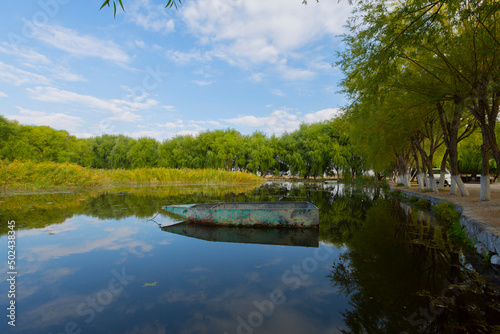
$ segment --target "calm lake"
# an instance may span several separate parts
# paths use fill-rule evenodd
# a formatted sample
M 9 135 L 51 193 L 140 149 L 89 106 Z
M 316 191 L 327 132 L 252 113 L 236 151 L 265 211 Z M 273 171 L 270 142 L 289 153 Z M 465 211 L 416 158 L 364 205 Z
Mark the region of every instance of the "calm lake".
M 382 189 L 317 183 L 268 183 L 259 187 L 176 186 L 127 188 L 96 192 L 0 197 L 1 235 L 0 239 L 1 265 L 0 277 L 1 333 L 252 333 L 500 333 L 500 317 L 498 272 L 483 264 L 481 257 L 472 253 L 445 227 L 426 213 L 392 199 Z M 309 201 L 320 209 L 320 231 L 290 232 L 279 230 L 252 231 L 176 228 L 171 226 L 183 221 L 175 216 L 159 212 L 162 205 L 213 202 L 221 201 Z M 8 244 L 8 221 L 16 221 L 15 328 L 8 324 L 10 278 L 7 264 Z

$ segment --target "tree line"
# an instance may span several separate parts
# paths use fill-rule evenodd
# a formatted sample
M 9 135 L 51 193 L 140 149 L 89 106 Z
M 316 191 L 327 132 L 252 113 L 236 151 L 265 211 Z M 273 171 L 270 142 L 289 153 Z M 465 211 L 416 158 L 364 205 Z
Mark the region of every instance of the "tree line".
M 75 163 L 82 166 L 103 169 L 131 169 L 149 167 L 184 168 L 202 169 L 206 168 L 219 169 L 230 171 L 246 171 L 264 176 L 270 174 L 279 175 L 288 174 L 304 177 L 321 177 L 325 175 L 342 175 L 349 178 L 362 175 L 367 168 L 364 159 L 354 152 L 347 134 L 347 123 L 340 118 L 313 124 L 302 124 L 298 130 L 278 136 L 267 136 L 261 132 L 256 132 L 250 135 L 244 135 L 233 129 L 207 131 L 194 136 L 188 135 L 175 137 L 161 142 L 153 138 L 144 137 L 136 139 L 123 135 L 103 135 L 87 139 L 77 138 L 64 131 L 56 130 L 46 126 L 37 126 L 23 125 L 0 116 L 0 159 L 7 161 L 13 160 L 42 162 L 47 161 Z
M 347 48 L 340 53 L 340 59 L 337 64 L 346 76 L 341 85 L 349 100 L 346 111 L 351 131 L 351 143 L 375 170 L 393 169 L 399 182 L 409 185 L 408 172 L 415 169 L 419 187 L 437 191 L 432 167 L 449 167 L 452 177 L 451 194 L 460 193 L 464 196 L 469 195 L 460 178 L 460 147 L 470 150 L 471 146 L 459 144 L 474 134 L 476 143 L 478 132 L 480 144 L 473 145 L 479 154 L 470 154 L 461 161 L 471 165 L 471 156 L 481 162 L 481 200 L 489 200 L 489 180 L 490 168 L 500 168 L 499 131 L 497 125 L 500 101 L 500 2 L 489 0 L 484 1 L 434 0 L 414 0 L 398 2 L 362 1 L 357 5 L 355 14 L 349 21 L 350 32 L 343 37 Z

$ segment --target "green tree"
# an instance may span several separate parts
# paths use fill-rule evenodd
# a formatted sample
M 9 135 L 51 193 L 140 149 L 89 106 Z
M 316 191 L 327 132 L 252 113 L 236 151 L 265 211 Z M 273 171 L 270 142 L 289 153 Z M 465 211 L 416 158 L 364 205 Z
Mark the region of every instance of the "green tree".
M 115 144 L 111 150 L 109 154 L 109 161 L 112 167 L 116 169 L 116 168 L 127 169 L 131 167 L 131 163 L 128 158 L 128 154 L 131 148 L 134 144 L 135 140 L 129 137 L 123 135 L 119 135 L 116 139 Z
M 130 162 L 132 168 L 157 167 L 158 163 L 159 151 L 159 143 L 153 138 L 144 137 L 139 139 L 131 145 L 129 152 L 128 150 L 127 158 Z
M 271 140 L 267 138 L 263 132 L 257 131 L 247 138 L 249 151 L 248 155 L 248 159 L 247 168 L 251 171 L 255 173 L 260 172 L 262 176 L 264 176 L 272 172 L 272 169 L 276 167 L 276 155 L 275 146 L 271 144 Z
M 495 84 L 500 76 L 498 62 L 496 58 L 499 50 L 497 13 L 500 6 L 496 1 L 421 1 L 402 1 L 396 5 L 370 1 L 360 3 L 359 10 L 361 21 L 351 20 L 351 35 L 345 37 L 349 48 L 342 55 L 341 65 L 346 75 L 343 85 L 352 101 L 363 101 L 374 104 L 378 108 L 380 103 L 385 104 L 386 90 L 394 90 L 411 91 L 420 95 L 419 101 L 424 101 L 429 106 L 433 105 L 440 113 L 439 120 L 445 135 L 453 171 L 455 172 L 457 154 L 456 150 L 457 132 L 464 108 L 468 109 L 475 117 L 482 129 L 484 154 L 483 161 L 488 161 L 487 153 L 491 150 L 497 162 L 500 157 L 495 132 L 495 127 L 498 114 L 499 86 Z M 449 101 L 455 104 L 453 111 L 461 110 L 446 121 L 443 117 L 449 108 L 440 108 Z
M 118 137 L 117 135 L 105 135 L 107 134 L 89 139 L 92 144 L 94 156 L 93 167 L 98 168 L 103 168 L 107 169 L 112 167 L 112 164 L 110 160 L 110 156 L 111 152 L 115 145 Z

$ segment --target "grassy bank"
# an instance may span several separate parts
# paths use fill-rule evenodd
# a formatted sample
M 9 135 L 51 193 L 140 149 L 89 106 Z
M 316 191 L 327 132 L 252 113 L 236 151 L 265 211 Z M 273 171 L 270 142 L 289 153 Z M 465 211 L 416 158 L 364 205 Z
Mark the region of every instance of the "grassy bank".
M 0 162 L 0 190 L 4 192 L 9 191 L 35 191 L 39 190 L 112 187 L 126 185 L 186 184 L 224 184 L 247 183 L 261 183 L 263 179 L 255 175 L 241 172 L 231 172 L 208 169 L 199 170 L 183 169 L 149 168 L 130 170 L 106 170 L 86 168 L 74 164 L 47 162 L 40 163 L 15 161 L 10 163 Z

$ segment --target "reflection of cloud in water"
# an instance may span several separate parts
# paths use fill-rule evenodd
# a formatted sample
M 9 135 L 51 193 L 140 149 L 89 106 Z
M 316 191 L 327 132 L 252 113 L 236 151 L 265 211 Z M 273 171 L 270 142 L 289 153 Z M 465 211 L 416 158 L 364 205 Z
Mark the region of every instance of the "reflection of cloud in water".
M 188 279 L 189 286 L 184 288 L 175 287 L 163 292 L 154 300 L 149 300 L 143 304 L 136 305 L 136 310 L 161 309 L 168 314 L 168 309 L 189 308 L 189 316 L 176 323 L 183 331 L 175 331 L 181 333 L 188 333 L 237 332 L 238 322 L 238 316 L 246 320 L 250 314 L 256 310 L 254 301 L 260 303 L 265 300 L 270 300 L 270 294 L 275 289 L 281 289 L 286 297 L 285 303 L 274 306 L 273 315 L 264 317 L 263 327 L 253 329 L 259 333 L 306 333 L 310 332 L 333 333 L 339 333 L 338 328 L 343 326 L 343 321 L 339 312 L 344 310 L 345 305 L 335 314 L 331 308 L 319 309 L 313 312 L 325 313 L 324 322 L 311 325 L 309 313 L 304 312 L 310 304 L 306 299 L 314 300 L 314 305 L 329 305 L 329 301 L 333 298 L 337 298 L 339 290 L 320 284 L 315 288 L 313 282 L 303 279 L 298 290 L 292 291 L 290 286 L 281 282 L 281 275 L 274 276 L 265 280 L 258 279 L 259 282 L 265 282 L 266 288 L 257 287 L 252 284 L 245 284 L 218 289 L 219 279 L 207 277 L 205 268 L 195 267 L 188 272 L 199 273 L 198 279 Z M 259 274 L 257 269 L 254 273 Z
M 107 250 L 113 250 L 126 249 L 130 252 L 140 256 L 144 252 L 150 252 L 154 247 L 143 242 L 130 237 L 138 233 L 140 229 L 133 229 L 129 227 L 116 227 L 114 228 L 108 228 L 103 230 L 109 234 L 101 239 L 92 240 L 83 238 L 76 242 L 73 241 L 71 246 L 56 245 L 52 244 L 50 245 L 36 246 L 26 249 L 19 258 L 19 260 L 34 261 L 41 262 L 76 254 L 81 254 L 86 253 L 100 249 Z
M 19 300 L 26 298 L 32 295 L 43 287 L 52 284 L 56 283 L 60 281 L 67 276 L 72 275 L 77 272 L 80 268 L 71 268 L 63 267 L 65 268 L 51 269 L 47 269 L 41 272 L 38 276 L 34 277 L 30 275 L 22 277 L 24 278 L 18 281 L 18 292 L 15 297 Z
M 154 324 L 148 324 L 137 326 L 136 326 L 131 330 L 126 331 L 124 334 L 167 334 L 166 325 L 157 322 Z
M 244 277 L 248 279 L 249 282 L 254 283 L 258 283 L 263 281 L 263 279 L 260 273 L 254 271 L 254 272 L 247 273 Z
M 24 311 L 22 315 L 23 321 L 16 323 L 16 326 L 23 330 L 31 328 L 39 328 L 42 323 L 44 326 L 61 325 L 61 329 L 64 329 L 65 320 L 69 319 L 73 320 L 81 318 L 76 313 L 77 306 L 83 302 L 89 296 L 81 295 L 71 295 L 69 296 L 61 296 L 37 307 L 35 309 L 28 311 Z
M 47 234 L 58 234 L 70 231 L 74 231 L 78 229 L 80 224 L 73 218 L 68 218 L 64 223 L 60 224 L 55 224 L 39 229 L 20 230 L 17 235 L 21 238 L 25 237 L 29 237 Z

